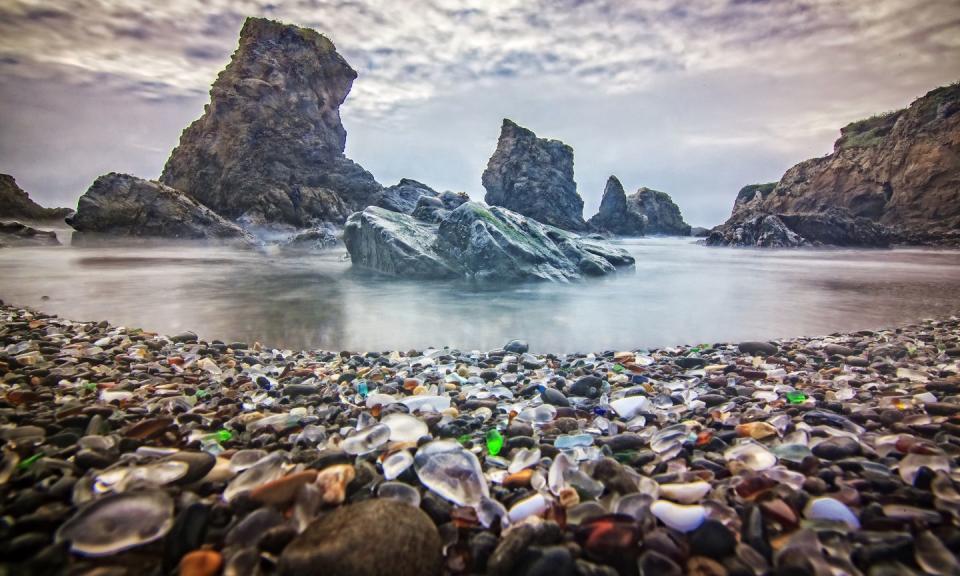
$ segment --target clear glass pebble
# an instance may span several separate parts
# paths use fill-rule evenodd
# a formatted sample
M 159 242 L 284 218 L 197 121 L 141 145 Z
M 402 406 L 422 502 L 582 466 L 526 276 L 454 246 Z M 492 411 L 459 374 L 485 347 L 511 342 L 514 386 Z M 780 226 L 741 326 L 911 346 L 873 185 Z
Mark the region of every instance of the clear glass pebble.
M 341 448 L 349 454 L 356 455 L 361 455 L 370 453 L 382 446 L 389 440 L 391 433 L 390 429 L 386 424 L 379 423 L 344 438 L 341 444 Z
M 466 450 L 458 442 L 446 440 L 436 440 L 421 446 L 414 457 L 414 468 L 422 484 L 442 497 L 461 506 L 475 506 L 482 497 L 489 497 L 489 488 L 478 459 L 474 454 Z

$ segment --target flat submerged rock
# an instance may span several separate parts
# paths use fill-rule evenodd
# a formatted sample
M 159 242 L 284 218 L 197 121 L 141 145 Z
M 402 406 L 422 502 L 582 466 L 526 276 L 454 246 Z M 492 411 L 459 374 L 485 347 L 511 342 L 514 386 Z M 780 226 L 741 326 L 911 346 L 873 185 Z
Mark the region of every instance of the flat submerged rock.
M 9 306 L 0 307 L 0 573 L 141 574 L 147 566 L 184 574 L 581 574 L 954 573 L 960 542 L 960 412 L 959 319 L 931 320 L 902 328 L 780 340 L 564 355 L 533 355 L 523 340 L 486 352 L 445 349 L 368 353 L 278 350 L 255 343 L 208 342 L 192 333 L 169 337 L 101 322 L 77 322 Z M 847 351 L 866 361 L 848 364 Z

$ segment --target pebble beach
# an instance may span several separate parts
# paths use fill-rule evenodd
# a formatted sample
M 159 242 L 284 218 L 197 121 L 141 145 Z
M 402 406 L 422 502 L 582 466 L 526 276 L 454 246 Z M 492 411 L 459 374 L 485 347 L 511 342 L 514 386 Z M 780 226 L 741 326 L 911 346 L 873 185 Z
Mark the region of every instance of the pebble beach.
M 575 575 L 960 574 L 960 469 L 960 319 L 954 316 L 901 327 L 764 342 L 703 343 L 648 350 L 618 350 L 579 354 L 530 354 L 528 343 L 517 339 L 490 351 L 437 349 L 374 352 L 278 350 L 253 342 L 204 341 L 191 332 L 167 336 L 101 322 L 80 322 L 0 304 L 0 574 L 142 575 L 469 574 Z

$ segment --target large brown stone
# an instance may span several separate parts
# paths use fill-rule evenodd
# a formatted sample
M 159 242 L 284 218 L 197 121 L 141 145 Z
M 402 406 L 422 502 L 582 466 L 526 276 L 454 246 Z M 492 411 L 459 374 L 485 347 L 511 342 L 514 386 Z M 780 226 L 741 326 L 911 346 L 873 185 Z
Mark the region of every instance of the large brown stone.
M 279 573 L 283 576 L 337 575 L 342 576 L 378 576 L 384 574 L 396 576 L 428 576 L 440 573 L 442 562 L 442 543 L 435 525 L 422 510 L 394 500 L 374 499 L 340 507 L 314 522 L 285 548 L 280 558 Z

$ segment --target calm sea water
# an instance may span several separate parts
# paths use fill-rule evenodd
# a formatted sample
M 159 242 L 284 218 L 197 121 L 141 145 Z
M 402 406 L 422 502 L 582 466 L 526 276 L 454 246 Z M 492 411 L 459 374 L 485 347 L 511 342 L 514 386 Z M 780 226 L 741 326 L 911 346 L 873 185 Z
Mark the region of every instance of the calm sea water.
M 883 327 L 960 312 L 960 251 L 905 249 L 882 251 L 848 250 L 767 251 L 701 247 L 689 239 L 650 238 L 621 241 L 637 259 L 636 269 L 606 278 L 569 284 L 536 284 L 480 289 L 453 282 L 410 282 L 359 274 L 352 270 L 343 248 L 315 254 L 291 256 L 219 247 L 188 246 L 16 249 L 0 249 L 0 299 L 78 320 L 101 320 L 167 334 L 192 329 L 203 338 L 262 343 L 273 347 L 366 350 L 384 350 L 450 346 L 468 350 L 497 348 L 512 338 L 527 338 L 533 351 L 575 352 L 787 337 Z

